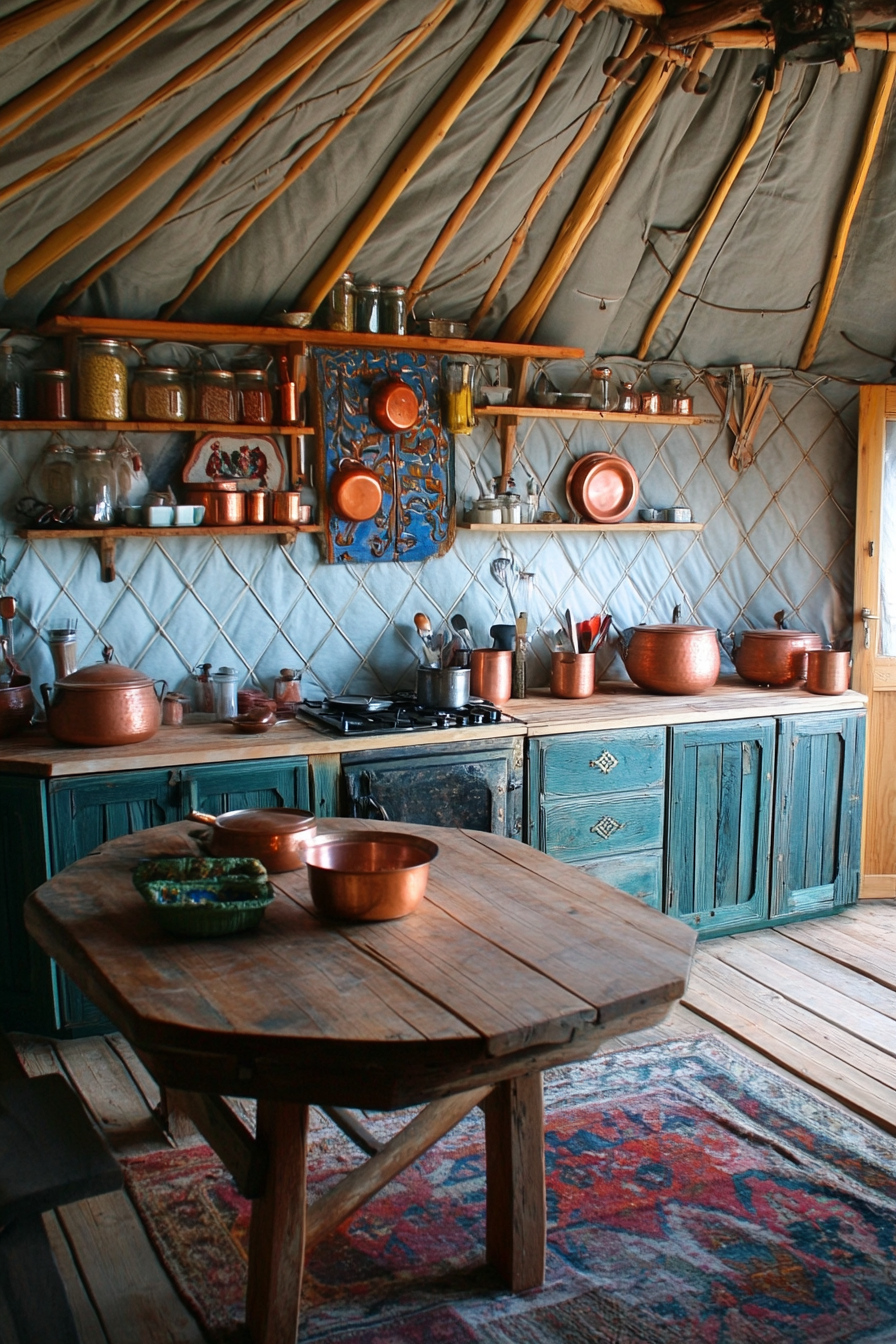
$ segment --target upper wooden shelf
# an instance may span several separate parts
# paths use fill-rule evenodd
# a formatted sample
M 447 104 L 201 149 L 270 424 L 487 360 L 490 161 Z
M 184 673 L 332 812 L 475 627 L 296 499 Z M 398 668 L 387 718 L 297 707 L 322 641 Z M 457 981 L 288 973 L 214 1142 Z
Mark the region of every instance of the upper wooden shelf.
M 38 334 L 54 336 L 75 335 L 136 340 L 173 341 L 221 344 L 250 343 L 281 345 L 309 344 L 337 348 L 401 349 L 489 356 L 577 359 L 585 356 L 582 348 L 508 343 L 451 338 L 440 339 L 418 335 L 398 336 L 385 334 L 349 333 L 283 326 L 268 326 L 57 316 L 38 326 Z
M 651 414 L 640 412 L 609 412 L 596 410 L 553 407 L 526 406 L 476 406 L 474 412 L 476 416 L 491 417 L 514 417 L 519 419 L 538 418 L 586 420 L 607 422 L 676 425 L 689 425 L 718 422 L 718 416 L 671 414 Z
M 304 436 L 315 434 L 314 428 L 302 425 L 248 425 L 232 423 L 219 424 L 179 421 L 118 421 L 42 420 L 25 419 L 21 420 L 0 420 L 0 431 L 15 430 L 91 431 L 102 432 L 111 431 L 152 433 L 157 432 L 195 432 L 223 434 L 234 434 L 242 436 L 271 434 Z

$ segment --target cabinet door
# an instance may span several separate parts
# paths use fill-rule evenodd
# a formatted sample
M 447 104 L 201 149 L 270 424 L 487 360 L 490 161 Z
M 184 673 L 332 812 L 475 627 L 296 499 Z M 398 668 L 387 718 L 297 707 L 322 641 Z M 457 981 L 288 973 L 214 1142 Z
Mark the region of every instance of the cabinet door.
M 522 830 L 522 739 L 509 739 L 493 747 L 462 749 L 454 747 L 430 747 L 387 752 L 346 753 L 342 756 L 345 808 L 349 815 L 448 827 L 456 826 L 519 838 Z
M 667 912 L 709 933 L 768 917 L 772 785 L 775 744 L 775 724 L 773 719 L 673 727 L 667 812 L 668 832 L 666 896 Z
M 775 916 L 828 911 L 857 900 L 860 849 L 862 776 L 865 718 L 862 712 L 807 715 L 779 720 L 778 763 L 775 800 L 774 869 L 771 915 Z
M 49 1032 L 55 1029 L 55 1013 L 47 959 L 26 932 L 23 919 L 23 905 L 29 893 L 50 877 L 50 860 L 46 837 L 45 793 L 41 781 L 12 776 L 0 778 L 0 852 L 4 856 L 0 868 L 0 1018 L 4 1029 Z
M 273 761 L 232 763 L 185 768 L 172 773 L 181 785 L 182 817 L 194 809 L 215 815 L 235 809 L 285 807 L 309 810 L 307 757 L 295 757 Z

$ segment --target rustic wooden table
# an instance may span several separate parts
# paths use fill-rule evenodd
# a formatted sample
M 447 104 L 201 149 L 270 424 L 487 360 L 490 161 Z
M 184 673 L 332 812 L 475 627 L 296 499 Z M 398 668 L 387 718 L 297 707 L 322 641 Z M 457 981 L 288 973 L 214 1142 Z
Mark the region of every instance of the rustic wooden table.
M 295 1344 L 304 1253 L 479 1104 L 486 1114 L 486 1257 L 515 1292 L 543 1282 L 546 1228 L 542 1070 L 593 1054 L 603 1039 L 658 1023 L 684 991 L 695 940 L 694 932 L 615 890 L 516 841 L 476 832 L 408 826 L 440 845 L 423 905 L 407 919 L 381 924 L 325 925 L 315 915 L 304 870 L 276 877 L 278 894 L 257 931 L 216 939 L 183 942 L 163 933 L 131 882 L 133 868 L 142 857 L 195 852 L 190 823 L 177 823 L 110 842 L 57 875 L 28 898 L 25 923 L 37 941 L 120 1028 L 164 1089 L 170 1106 L 189 1113 L 252 1201 L 246 1319 L 253 1344 Z M 306 1210 L 305 1167 L 308 1104 L 323 1105 L 373 1156 Z M 408 1127 L 381 1148 L 343 1108 L 393 1109 L 426 1103 Z M 222 1099 L 233 1095 L 259 1099 L 254 1137 Z M 327 821 L 327 829 L 397 829 L 381 822 Z

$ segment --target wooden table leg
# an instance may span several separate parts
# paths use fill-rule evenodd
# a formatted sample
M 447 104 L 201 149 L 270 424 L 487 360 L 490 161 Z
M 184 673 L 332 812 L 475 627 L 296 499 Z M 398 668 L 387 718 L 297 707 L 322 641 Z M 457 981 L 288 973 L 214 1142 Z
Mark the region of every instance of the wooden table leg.
M 246 1318 L 250 1344 L 295 1344 L 298 1325 L 305 1245 L 306 1207 L 306 1161 L 308 1106 L 291 1103 L 258 1101 L 256 1138 L 267 1148 L 268 1162 L 265 1193 L 253 1200 L 250 1228 Z
M 499 1083 L 484 1103 L 485 1118 L 487 1183 L 486 1200 L 486 1234 L 487 1260 L 515 1293 L 539 1286 L 544 1282 L 546 1243 L 546 1211 L 543 1086 L 541 1072 Z

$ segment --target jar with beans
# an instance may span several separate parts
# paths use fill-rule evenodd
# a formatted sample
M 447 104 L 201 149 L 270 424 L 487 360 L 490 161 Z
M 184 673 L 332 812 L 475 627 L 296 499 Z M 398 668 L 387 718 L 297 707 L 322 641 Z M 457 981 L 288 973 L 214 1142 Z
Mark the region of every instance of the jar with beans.
M 105 421 L 127 419 L 127 368 L 124 357 L 124 348 L 118 341 L 104 339 L 80 342 L 78 361 L 78 399 L 79 419 Z
M 236 377 L 239 405 L 239 419 L 241 424 L 247 425 L 268 424 L 272 423 L 273 409 L 272 396 L 265 369 L 246 368 L 237 370 Z
M 142 421 L 171 422 L 181 422 L 187 420 L 187 393 L 183 374 L 179 368 L 144 366 L 135 371 L 131 391 L 131 412 L 134 419 Z
M 219 369 L 200 369 L 195 372 L 193 382 L 193 402 L 192 419 L 198 423 L 219 425 L 236 423 L 237 417 L 236 379 L 232 372 Z

